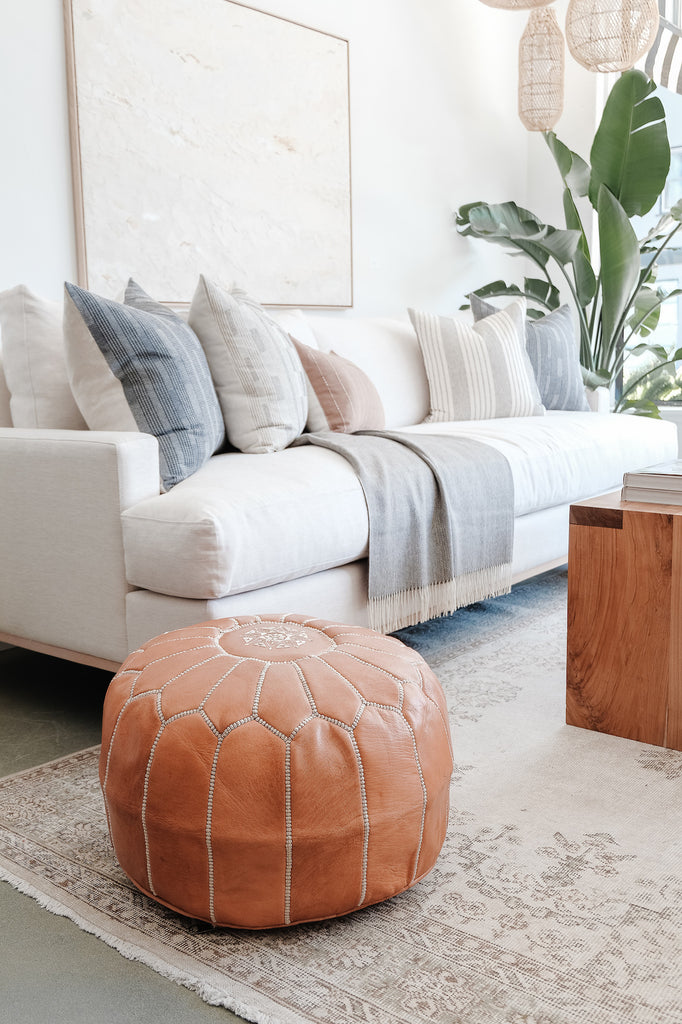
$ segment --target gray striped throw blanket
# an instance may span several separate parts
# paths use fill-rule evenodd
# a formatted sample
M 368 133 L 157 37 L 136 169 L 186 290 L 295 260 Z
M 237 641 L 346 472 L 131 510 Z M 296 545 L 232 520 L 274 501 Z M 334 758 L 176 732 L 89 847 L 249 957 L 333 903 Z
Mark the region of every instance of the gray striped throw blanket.
M 369 517 L 369 590 L 370 626 L 385 633 L 453 611 L 478 600 L 510 592 L 513 537 L 513 483 L 508 461 L 490 445 L 471 439 L 432 434 L 411 434 L 394 431 L 363 431 L 353 434 L 332 433 L 304 434 L 294 444 L 314 444 L 333 450 L 348 459 L 363 486 Z

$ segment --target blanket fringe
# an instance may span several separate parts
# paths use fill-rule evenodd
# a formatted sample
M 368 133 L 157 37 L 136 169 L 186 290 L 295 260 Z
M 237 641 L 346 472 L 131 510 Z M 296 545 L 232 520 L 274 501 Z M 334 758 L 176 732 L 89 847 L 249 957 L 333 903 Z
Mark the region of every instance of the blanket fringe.
M 384 633 L 389 633 L 437 617 L 449 614 L 460 608 L 475 602 L 509 593 L 511 589 L 511 562 L 473 571 L 443 582 L 413 588 L 384 596 L 370 597 L 369 602 L 370 627 Z

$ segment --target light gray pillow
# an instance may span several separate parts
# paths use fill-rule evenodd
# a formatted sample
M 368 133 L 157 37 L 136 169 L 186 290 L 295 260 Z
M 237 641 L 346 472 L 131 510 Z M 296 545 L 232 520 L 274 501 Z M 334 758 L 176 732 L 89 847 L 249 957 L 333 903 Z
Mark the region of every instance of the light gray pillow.
M 224 290 L 201 275 L 189 311 L 188 322 L 199 338 L 206 355 L 220 403 L 229 441 L 238 450 L 249 453 L 270 453 L 284 448 L 304 431 L 308 409 L 307 384 L 301 361 L 288 335 L 260 305 L 240 289 Z
M 90 429 L 110 429 L 110 423 L 103 427 L 98 418 L 102 396 L 110 395 L 114 405 L 124 397 L 129 411 L 119 407 L 121 424 L 113 429 L 135 429 L 156 436 L 159 443 L 161 482 L 165 491 L 199 469 L 222 444 L 225 435 L 221 412 L 201 345 L 189 326 L 170 309 L 153 300 L 132 280 L 125 291 L 125 305 L 105 298 L 69 283 L 65 283 L 65 339 L 73 362 L 78 362 L 79 351 L 88 363 L 87 346 L 96 348 L 101 357 L 91 361 L 94 370 L 92 378 L 79 377 L 79 403 Z M 104 378 L 105 374 L 115 379 L 113 388 Z
M 547 410 L 578 411 L 589 411 L 580 367 L 578 347 L 576 342 L 572 315 L 568 305 L 564 305 L 538 320 L 526 320 L 526 347 L 544 406 Z M 475 321 L 479 321 L 490 315 L 498 312 L 497 308 L 472 293 L 469 297 Z
M 62 304 L 37 297 L 23 284 L 0 293 L 0 324 L 2 331 L 2 351 L 13 426 L 30 428 L 85 429 L 86 423 L 73 396 L 66 369 L 62 323 Z
M 409 310 L 409 315 L 415 329 L 424 360 L 430 393 L 430 411 L 424 422 L 442 422 L 542 415 L 544 411 L 531 365 L 525 349 L 525 299 L 516 299 L 505 309 L 473 325 L 456 318 Z

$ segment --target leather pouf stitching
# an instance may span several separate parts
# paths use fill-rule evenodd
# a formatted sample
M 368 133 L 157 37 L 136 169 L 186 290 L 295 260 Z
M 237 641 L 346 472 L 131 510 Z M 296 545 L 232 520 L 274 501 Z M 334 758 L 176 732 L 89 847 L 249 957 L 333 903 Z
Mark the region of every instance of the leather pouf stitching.
M 110 684 L 104 706 L 100 777 L 113 846 L 122 869 L 141 891 L 182 914 L 234 928 L 270 928 L 341 915 L 392 896 L 414 885 L 433 867 L 444 841 L 448 815 L 452 755 L 446 704 L 439 682 L 421 657 L 399 641 L 368 629 L 291 615 L 273 615 L 217 620 L 163 634 L 130 655 Z

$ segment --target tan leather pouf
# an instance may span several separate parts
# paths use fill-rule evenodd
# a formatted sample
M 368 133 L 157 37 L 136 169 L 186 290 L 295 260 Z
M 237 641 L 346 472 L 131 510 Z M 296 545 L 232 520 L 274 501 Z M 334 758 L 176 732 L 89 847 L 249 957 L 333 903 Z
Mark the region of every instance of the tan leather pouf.
M 122 869 L 141 891 L 182 914 L 235 928 L 269 928 L 342 915 L 393 896 L 415 884 L 434 866 L 446 832 L 452 759 L 446 704 L 439 682 L 421 657 L 398 640 L 370 630 L 290 614 L 216 620 L 160 635 L 129 656 L 111 683 L 105 698 L 100 776 L 112 842 Z

